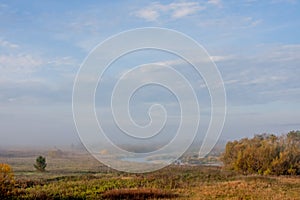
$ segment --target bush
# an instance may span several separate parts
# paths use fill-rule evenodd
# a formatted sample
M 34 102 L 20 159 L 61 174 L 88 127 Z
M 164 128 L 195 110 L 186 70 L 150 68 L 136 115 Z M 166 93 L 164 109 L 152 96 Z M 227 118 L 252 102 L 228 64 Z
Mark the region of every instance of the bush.
M 0 199 L 5 199 L 9 197 L 12 193 L 14 189 L 14 184 L 15 184 L 13 171 L 12 171 L 11 167 L 7 164 L 1 164 L 0 162 Z

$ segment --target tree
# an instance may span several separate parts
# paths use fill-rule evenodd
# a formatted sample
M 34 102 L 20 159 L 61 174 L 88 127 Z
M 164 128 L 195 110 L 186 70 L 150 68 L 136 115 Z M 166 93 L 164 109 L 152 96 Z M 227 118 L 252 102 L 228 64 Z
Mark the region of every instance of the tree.
M 300 142 L 300 131 L 290 131 L 287 135 L 288 138 L 290 138 L 296 142 Z
M 43 172 L 44 172 L 47 165 L 46 160 L 46 158 L 42 156 L 38 156 L 36 160 L 36 164 L 34 164 L 34 166 L 38 171 Z
M 0 199 L 5 199 L 10 197 L 13 191 L 15 183 L 14 176 L 13 172 L 10 166 L 11 165 L 5 164 L 1 164 L 0 162 Z
M 287 134 L 280 137 L 270 134 L 266 134 L 256 135 L 251 139 L 245 138 L 238 141 L 230 142 L 227 143 L 225 151 L 222 157 L 222 159 L 225 168 L 247 174 L 256 173 L 262 174 L 289 175 L 300 175 L 300 131 L 292 131 Z

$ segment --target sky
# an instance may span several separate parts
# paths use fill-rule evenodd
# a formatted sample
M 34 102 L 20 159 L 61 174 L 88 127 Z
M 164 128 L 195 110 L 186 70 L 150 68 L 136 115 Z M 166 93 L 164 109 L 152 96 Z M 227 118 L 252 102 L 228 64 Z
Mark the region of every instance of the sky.
M 227 100 L 227 115 L 221 138 L 225 140 L 249 137 L 259 133 L 273 133 L 280 134 L 300 128 L 300 84 L 299 80 L 300 70 L 300 2 L 296 0 L 267 0 L 263 1 L 253 0 L 231 1 L 214 0 L 192 1 L 74 1 L 5 1 L 1 0 L 0 6 L 0 146 L 13 145 L 57 145 L 77 143 L 79 141 L 72 115 L 72 90 L 77 71 L 85 58 L 96 45 L 115 34 L 132 29 L 146 27 L 157 27 L 171 29 L 181 32 L 192 38 L 204 47 L 218 67 L 225 85 Z M 137 53 L 121 59 L 111 67 L 103 81 L 103 86 L 96 95 L 99 115 L 105 114 L 109 102 L 100 96 L 109 92 L 112 86 L 120 76 L 121 72 L 134 66 L 149 62 L 162 62 L 171 64 L 186 76 L 195 87 L 205 123 L 209 114 L 209 96 L 199 77 L 193 77 L 193 71 L 183 66 L 174 55 L 155 51 L 137 52 Z M 171 115 L 178 115 L 178 110 L 172 107 L 177 98 L 159 88 L 152 87 L 143 92 L 131 103 L 134 116 L 139 120 L 144 116 L 149 104 L 162 101 Z M 164 71 L 158 71 L 155 67 L 142 76 L 133 75 L 132 80 L 146 78 L 151 75 L 164 76 Z M 108 122 L 105 129 L 116 130 Z M 145 123 L 142 119 L 139 123 Z

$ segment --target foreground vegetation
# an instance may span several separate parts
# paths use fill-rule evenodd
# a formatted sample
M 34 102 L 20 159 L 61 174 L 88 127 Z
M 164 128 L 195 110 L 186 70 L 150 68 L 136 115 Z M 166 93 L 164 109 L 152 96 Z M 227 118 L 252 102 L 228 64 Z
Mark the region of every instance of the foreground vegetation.
M 241 176 L 235 173 L 224 171 L 219 167 L 181 166 L 171 166 L 156 172 L 145 174 L 129 174 L 117 172 L 101 173 L 92 173 L 84 175 L 70 176 L 55 176 L 54 173 L 52 178 L 43 179 L 33 176 L 16 180 L 16 187 L 9 199 L 217 199 L 300 199 L 299 195 L 300 189 L 300 181 L 299 177 L 292 177 L 251 176 Z
M 278 137 L 274 135 L 258 135 L 251 139 L 245 139 L 228 143 L 222 158 L 225 166 L 177 165 L 172 165 L 158 171 L 144 174 L 131 174 L 115 171 L 100 164 L 88 154 L 80 152 L 64 152 L 60 150 L 45 152 L 38 151 L 28 152 L 24 151 L 18 152 L 11 151 L 7 152 L 0 152 L 0 163 L 9 163 L 0 165 L 0 199 L 44 199 L 48 200 L 61 199 L 177 199 L 268 199 L 283 199 L 300 200 L 300 131 L 293 131 L 285 135 Z M 193 154 L 187 154 L 186 158 L 196 159 Z M 215 160 L 219 161 L 218 157 L 210 156 L 209 161 Z M 45 159 L 40 154 L 47 156 L 47 164 Z
M 52 172 L 18 171 L 15 172 L 15 187 L 5 199 L 107 199 L 198 199 L 296 199 L 300 199 L 300 177 L 294 176 L 273 176 L 251 175 L 246 176 L 230 171 L 226 171 L 219 167 L 197 166 L 176 166 L 174 165 L 155 172 L 144 174 L 129 174 L 110 170 L 96 171 L 88 171 L 75 174 L 70 168 L 65 170 L 62 174 L 56 171 Z M 81 164 L 79 159 L 78 164 Z

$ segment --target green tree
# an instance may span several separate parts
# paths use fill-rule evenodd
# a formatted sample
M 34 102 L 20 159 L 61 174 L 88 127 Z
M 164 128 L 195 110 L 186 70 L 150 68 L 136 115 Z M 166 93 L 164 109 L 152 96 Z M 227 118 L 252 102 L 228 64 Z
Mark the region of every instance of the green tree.
M 34 166 L 38 171 L 43 172 L 44 172 L 47 165 L 46 160 L 46 158 L 42 156 L 38 156 L 36 160 L 36 164 L 35 162 Z

